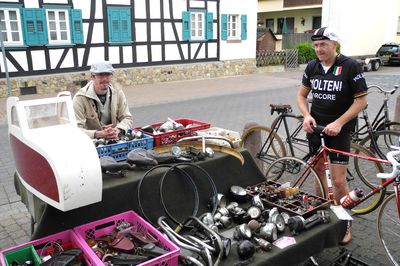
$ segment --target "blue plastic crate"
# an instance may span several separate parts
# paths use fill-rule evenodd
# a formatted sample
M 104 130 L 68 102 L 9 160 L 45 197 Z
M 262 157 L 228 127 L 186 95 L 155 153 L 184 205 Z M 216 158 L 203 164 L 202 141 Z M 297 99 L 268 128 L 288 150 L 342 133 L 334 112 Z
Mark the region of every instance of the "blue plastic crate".
M 141 139 L 137 139 L 121 143 L 118 143 L 106 145 L 98 147 L 96 147 L 99 157 L 107 156 L 111 156 L 112 157 L 117 161 L 121 161 L 126 160 L 126 157 L 129 152 L 134 149 L 140 148 L 147 149 L 152 149 L 154 140 L 152 136 L 145 134 L 143 135 L 145 136 Z

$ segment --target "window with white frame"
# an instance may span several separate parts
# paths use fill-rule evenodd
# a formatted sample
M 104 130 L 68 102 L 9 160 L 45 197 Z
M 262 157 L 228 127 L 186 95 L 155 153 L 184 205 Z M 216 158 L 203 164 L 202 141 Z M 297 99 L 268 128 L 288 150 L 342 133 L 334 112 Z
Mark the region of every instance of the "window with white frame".
M 70 36 L 69 21 L 68 10 L 64 9 L 65 10 L 59 10 L 47 9 L 46 12 L 47 23 L 48 27 L 48 30 L 49 44 L 71 43 Z
M 205 39 L 204 32 L 205 27 L 204 20 L 205 22 L 204 13 L 202 12 L 191 12 L 190 15 L 190 24 L 191 22 L 190 33 L 191 31 L 190 38 L 192 40 L 203 40 Z
M 0 28 L 4 44 L 7 45 L 20 45 L 23 43 L 22 32 L 21 27 L 20 14 L 18 9 L 8 8 L 6 9 L 0 9 Z
M 233 40 L 240 39 L 240 26 L 239 15 L 229 15 L 228 18 L 228 39 Z

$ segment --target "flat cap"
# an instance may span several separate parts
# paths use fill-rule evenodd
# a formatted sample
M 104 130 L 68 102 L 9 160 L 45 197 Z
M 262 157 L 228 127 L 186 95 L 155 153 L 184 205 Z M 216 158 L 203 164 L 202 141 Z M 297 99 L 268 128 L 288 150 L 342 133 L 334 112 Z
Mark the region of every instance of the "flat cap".
M 93 74 L 106 73 L 110 73 L 111 75 L 114 71 L 114 69 L 112 65 L 109 61 L 99 61 L 101 62 L 96 62 L 91 65 L 90 72 Z

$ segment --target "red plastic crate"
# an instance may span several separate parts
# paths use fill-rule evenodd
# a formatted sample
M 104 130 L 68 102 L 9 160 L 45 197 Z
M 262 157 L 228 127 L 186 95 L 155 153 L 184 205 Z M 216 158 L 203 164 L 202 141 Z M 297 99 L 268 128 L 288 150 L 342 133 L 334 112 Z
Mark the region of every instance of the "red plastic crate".
M 86 264 L 91 266 L 96 265 L 93 259 L 87 252 L 88 251 L 87 244 L 80 239 L 72 230 L 68 230 L 58 233 L 36 240 L 21 244 L 17 246 L 4 250 L 0 252 L 0 257 L 1 265 L 7 265 L 4 256 L 13 251 L 15 251 L 27 246 L 32 245 L 36 251 L 38 255 L 46 255 L 48 250 L 58 248 L 58 245 L 53 242 L 55 242 L 61 245 L 65 248 L 80 248 L 83 252 L 83 257 Z
M 163 255 L 139 264 L 141 266 L 157 265 L 170 266 L 174 266 L 178 265 L 178 257 L 180 252 L 179 248 L 160 232 L 133 211 L 128 211 L 123 213 L 106 218 L 86 224 L 76 227 L 73 229 L 81 240 L 86 242 L 87 240 L 100 237 L 109 234 L 122 222 L 129 222 L 132 226 L 136 226 L 138 231 L 149 233 L 159 241 L 160 246 L 169 252 Z M 97 257 L 92 249 L 87 244 L 87 250 L 90 256 L 94 260 L 96 265 L 104 265 L 101 260 Z
M 210 123 L 184 118 L 173 120 L 181 124 L 185 127 L 191 125 L 190 127 L 165 133 L 156 134 L 152 134 L 147 132 L 146 133 L 154 138 L 154 146 L 158 146 L 171 144 L 175 143 L 182 138 L 196 135 L 196 131 L 210 128 Z M 152 127 L 157 128 L 164 123 L 151 124 Z

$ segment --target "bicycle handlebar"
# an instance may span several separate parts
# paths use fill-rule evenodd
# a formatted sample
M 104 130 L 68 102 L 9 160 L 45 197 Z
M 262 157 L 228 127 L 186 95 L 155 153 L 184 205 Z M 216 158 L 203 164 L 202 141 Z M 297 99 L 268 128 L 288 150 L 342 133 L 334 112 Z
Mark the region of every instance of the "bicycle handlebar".
M 372 88 L 376 88 L 378 89 L 380 93 L 388 94 L 392 94 L 391 95 L 395 93 L 398 88 L 398 84 L 397 86 L 396 84 L 392 90 L 385 91 L 387 90 L 382 89 L 380 86 L 376 85 L 370 85 L 369 87 L 368 85 L 368 90 Z
M 387 179 L 391 178 L 395 178 L 400 175 L 400 163 L 395 157 L 395 156 L 400 155 L 400 147 L 393 147 L 393 146 L 391 147 L 396 149 L 395 151 L 391 151 L 387 153 L 387 157 L 388 161 L 390 161 L 392 165 L 392 169 L 393 169 L 391 173 L 378 173 L 377 176 L 378 178 Z

